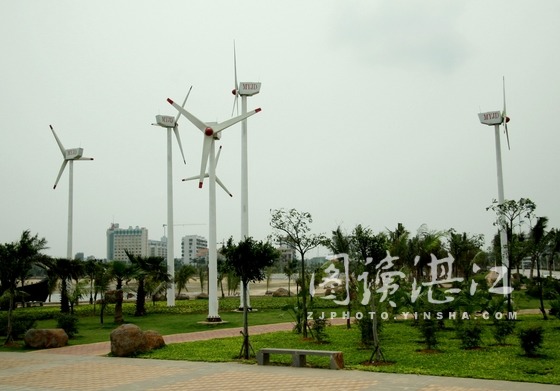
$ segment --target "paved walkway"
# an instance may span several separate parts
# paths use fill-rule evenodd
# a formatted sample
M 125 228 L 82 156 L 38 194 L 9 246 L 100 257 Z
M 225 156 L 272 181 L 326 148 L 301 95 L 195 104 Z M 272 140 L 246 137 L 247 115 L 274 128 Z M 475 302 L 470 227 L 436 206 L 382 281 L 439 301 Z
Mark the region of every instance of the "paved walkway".
M 234 363 L 214 363 L 106 357 L 110 350 L 110 342 L 82 345 L 23 353 L 0 353 L 0 391 L 15 390 L 37 391 L 62 390 L 90 391 L 105 390 L 223 390 L 227 391 L 268 390 L 337 390 L 416 391 L 531 391 L 560 390 L 560 386 L 542 385 L 538 384 L 458 378 L 378 373 L 348 370 L 340 371 L 310 368 L 295 368 L 284 366 L 262 366 Z M 239 336 L 241 328 L 234 328 L 165 336 L 166 343 L 173 343 L 233 336 Z M 251 326 L 250 335 L 282 330 L 291 330 L 291 322 L 273 325 Z

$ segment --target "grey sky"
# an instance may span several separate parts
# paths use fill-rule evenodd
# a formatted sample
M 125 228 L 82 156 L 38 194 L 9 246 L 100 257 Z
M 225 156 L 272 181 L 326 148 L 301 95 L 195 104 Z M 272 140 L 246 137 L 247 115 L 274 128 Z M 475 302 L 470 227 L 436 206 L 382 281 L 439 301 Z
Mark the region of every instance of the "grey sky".
M 106 257 L 106 230 L 112 222 L 149 228 L 150 239 L 160 239 L 166 219 L 166 131 L 150 125 L 158 114 L 176 115 L 166 98 L 182 101 L 190 84 L 194 86 L 186 108 L 203 121 L 221 121 L 230 118 L 233 100 L 233 39 L 236 43 L 239 81 L 262 81 L 261 93 L 248 99 L 248 109 L 262 107 L 263 111 L 249 119 L 249 232 L 259 240 L 269 235 L 270 208 L 294 208 L 314 215 L 313 232 L 330 234 L 338 225 L 350 232 L 359 222 L 377 232 L 401 223 L 413 233 L 424 222 L 432 230 L 454 229 L 491 238 L 494 216 L 484 209 L 497 197 L 494 128 L 479 124 L 477 112 L 502 109 L 502 76 L 506 77 L 511 152 L 502 144 L 506 199 L 531 198 L 537 205 L 537 214 L 550 217 L 550 227 L 559 227 L 559 139 L 554 118 L 560 104 L 560 53 L 558 49 L 560 4 L 556 1 L 282 1 L 134 1 L 92 2 L 3 1 L 0 7 L 0 117 L 1 121 L 0 164 L 1 198 L 0 243 L 16 240 L 25 228 L 47 238 L 52 256 L 66 255 L 68 170 L 56 190 L 52 189 L 62 158 L 48 126 L 52 124 L 65 147 L 84 147 L 84 155 L 95 159 L 74 164 L 74 251 L 102 258 Z M 180 255 L 180 237 L 187 234 L 208 235 L 208 183 L 199 191 L 196 182 L 181 183 L 180 179 L 199 172 L 202 143 L 201 133 L 182 117 L 180 130 L 187 161 L 185 166 L 174 143 L 175 224 L 203 224 L 175 227 L 176 256 Z M 224 131 L 218 175 L 234 195 L 232 199 L 218 188 L 218 240 L 240 236 L 240 124 Z

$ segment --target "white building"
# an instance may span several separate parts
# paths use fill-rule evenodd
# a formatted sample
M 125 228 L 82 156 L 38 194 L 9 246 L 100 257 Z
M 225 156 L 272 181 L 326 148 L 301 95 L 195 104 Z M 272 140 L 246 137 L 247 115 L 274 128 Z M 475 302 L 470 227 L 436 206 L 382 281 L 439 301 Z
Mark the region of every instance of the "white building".
M 164 235 L 159 241 L 157 240 L 148 240 L 149 256 L 152 257 L 161 257 L 166 259 L 167 257 L 167 239 Z
M 181 243 L 181 247 L 183 263 L 191 263 L 194 259 L 202 257 L 207 257 L 208 247 L 208 243 L 207 239 L 201 236 L 195 235 L 188 235 L 183 237 Z
M 143 227 L 141 228 L 137 226 L 134 228 L 130 226 L 128 229 L 123 229 L 119 227 L 119 224 L 113 223 L 107 231 L 107 260 L 117 260 L 128 261 L 128 258 L 125 252 L 125 250 L 132 254 L 145 257 L 149 255 L 148 238 L 148 230 Z

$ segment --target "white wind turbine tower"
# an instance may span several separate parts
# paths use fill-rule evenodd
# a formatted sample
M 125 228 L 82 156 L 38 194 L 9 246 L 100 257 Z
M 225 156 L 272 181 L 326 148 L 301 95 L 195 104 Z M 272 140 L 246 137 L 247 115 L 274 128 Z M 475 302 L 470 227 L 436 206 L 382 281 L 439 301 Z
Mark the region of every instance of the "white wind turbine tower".
M 73 225 L 73 162 L 76 160 L 93 160 L 93 158 L 83 157 L 83 148 L 79 148 L 65 149 L 55 132 L 51 124 L 49 126 L 52 132 L 63 156 L 63 161 L 54 185 L 52 189 L 56 189 L 58 182 L 62 175 L 67 164 L 69 163 L 69 189 L 68 212 L 68 223 L 67 246 L 67 259 L 72 259 L 72 247 Z
M 260 107 L 250 112 L 219 123 L 205 123 L 174 102 L 170 99 L 167 101 L 172 105 L 194 125 L 203 133 L 204 138 L 200 173 L 198 177 L 199 181 L 199 188 L 203 187 L 203 181 L 206 176 L 206 166 L 209 165 L 208 175 L 209 179 L 209 272 L 208 280 L 209 282 L 209 310 L 207 320 L 209 322 L 220 322 L 221 319 L 218 313 L 217 274 L 217 249 L 216 226 L 216 165 L 215 140 L 220 139 L 223 130 L 261 111 Z
M 241 145 L 241 239 L 243 240 L 249 237 L 248 200 L 248 164 L 247 141 L 247 120 L 242 120 Z M 234 43 L 234 72 L 235 86 L 231 93 L 235 95 L 234 106 L 234 110 L 238 102 L 238 97 L 241 96 L 242 106 L 242 115 L 247 113 L 247 97 L 255 95 L 260 92 L 261 82 L 244 82 L 238 83 L 237 74 L 235 41 Z M 240 284 L 240 304 L 239 309 L 243 309 L 243 284 Z M 251 308 L 249 294 L 247 294 L 247 304 L 249 309 Z
M 504 129 L 509 149 L 509 137 L 507 125 L 510 119 L 506 114 L 505 83 L 505 77 L 503 77 L 503 111 L 494 111 L 479 113 L 478 116 L 481 123 L 487 125 L 494 126 L 497 170 L 498 194 L 498 201 L 500 205 L 504 203 L 504 191 L 502 167 L 500 133 L 499 130 L 500 125 L 504 125 Z M 509 303 L 510 294 L 506 292 L 506 288 L 509 287 L 509 264 L 508 243 L 507 234 L 504 228 L 503 216 L 499 216 L 500 226 L 500 243 L 502 259 L 502 263 L 506 268 L 507 272 L 503 279 L 504 293 L 507 293 Z
M 167 262 L 168 272 L 174 280 L 174 239 L 173 206 L 172 163 L 172 138 L 171 131 L 174 131 L 185 165 L 186 162 L 178 130 L 178 121 L 181 114 L 179 112 L 176 117 L 170 116 L 157 115 L 155 125 L 160 126 L 167 129 L 167 225 L 168 229 L 167 242 Z M 169 284 L 167 291 L 167 307 L 175 306 L 175 286 L 173 282 Z M 192 89 L 191 85 L 182 106 L 184 107 Z

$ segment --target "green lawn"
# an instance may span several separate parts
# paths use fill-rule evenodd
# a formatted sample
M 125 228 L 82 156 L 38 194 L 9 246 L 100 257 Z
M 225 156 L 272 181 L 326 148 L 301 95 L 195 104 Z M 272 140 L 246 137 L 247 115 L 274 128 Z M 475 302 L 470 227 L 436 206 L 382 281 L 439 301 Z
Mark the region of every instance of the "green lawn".
M 537 357 L 525 357 L 516 335 L 509 336 L 505 346 L 497 346 L 491 334 L 491 323 L 485 323 L 482 348 L 470 350 L 461 349 L 459 340 L 456 336 L 452 322 L 446 322 L 446 328 L 438 333 L 438 350 L 434 352 L 426 352 L 419 330 L 412 326 L 412 321 L 397 321 L 384 324 L 381 341 L 384 358 L 392 364 L 375 366 L 362 365 L 370 359 L 372 351 L 360 348 L 360 334 L 356 324 L 349 330 L 344 326 L 328 327 L 329 343 L 321 344 L 308 340 L 304 341 L 300 335 L 289 332 L 281 332 L 251 336 L 250 340 L 254 350 L 267 347 L 336 350 L 343 351 L 346 367 L 352 369 L 381 372 L 402 373 L 441 376 L 450 376 L 560 384 L 560 321 L 552 320 L 545 322 L 534 316 L 523 316 L 516 322 L 518 330 L 536 322 L 545 328 L 544 344 Z M 162 349 L 139 356 L 145 358 L 202 361 L 232 361 L 237 359 L 242 343 L 242 337 L 230 338 L 168 345 Z M 328 368 L 328 358 L 320 357 L 308 357 L 308 365 Z M 290 365 L 290 356 L 271 356 L 271 361 L 281 364 Z

